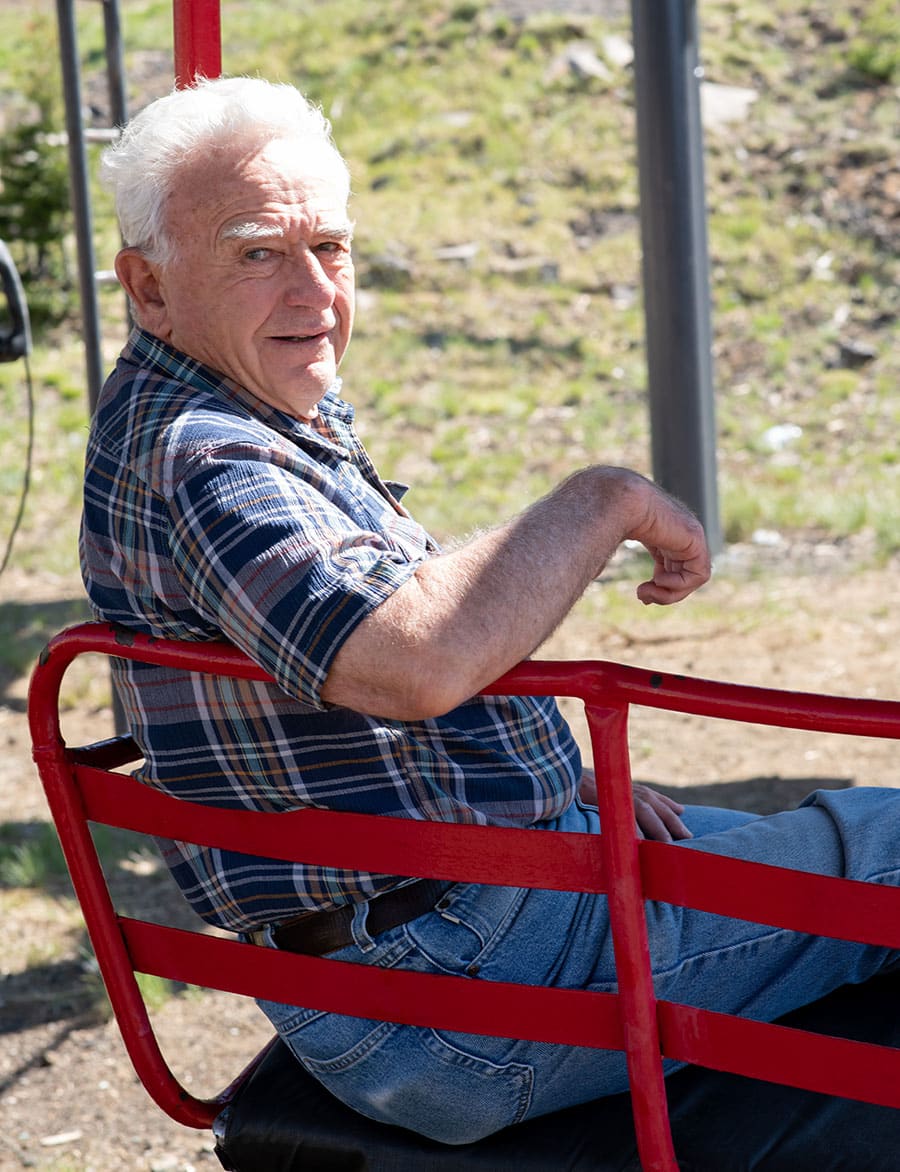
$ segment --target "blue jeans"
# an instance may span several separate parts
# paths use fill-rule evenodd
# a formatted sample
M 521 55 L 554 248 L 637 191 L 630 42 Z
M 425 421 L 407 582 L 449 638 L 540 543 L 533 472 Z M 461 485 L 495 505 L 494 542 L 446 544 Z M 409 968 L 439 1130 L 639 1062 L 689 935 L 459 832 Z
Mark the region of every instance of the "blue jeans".
M 371 1118 L 403 1126 L 446 1143 L 468 1143 L 519 1121 L 627 1088 L 624 1056 L 618 1052 L 470 1035 L 383 1023 L 261 1001 L 260 1006 L 303 1065 L 340 1099 Z M 490 980 L 615 991 L 616 981 L 605 897 L 587 894 L 458 884 L 441 901 L 441 908 L 373 939 L 365 932 L 365 905 L 360 906 L 354 926 L 355 943 L 330 955 L 341 960 Z M 889 950 L 800 934 L 659 903 L 647 905 L 650 945 L 658 997 L 764 1020 L 773 1019 L 848 982 L 858 982 L 899 962 L 900 955 Z M 688 807 L 683 818 L 695 837 L 680 846 L 816 872 L 897 885 L 900 881 L 900 791 L 887 789 L 817 791 L 799 809 L 766 817 L 715 808 Z M 546 829 L 598 832 L 597 810 L 576 804 Z

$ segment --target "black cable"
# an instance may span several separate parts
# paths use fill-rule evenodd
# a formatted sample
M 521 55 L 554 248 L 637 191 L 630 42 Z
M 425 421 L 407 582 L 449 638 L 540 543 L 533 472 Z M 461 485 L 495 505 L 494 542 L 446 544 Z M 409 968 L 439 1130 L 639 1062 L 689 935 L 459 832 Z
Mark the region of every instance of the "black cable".
M 5 551 L 0 566 L 0 577 L 5 570 L 10 559 L 14 542 L 21 525 L 30 488 L 33 458 L 35 423 L 35 396 L 29 355 L 27 352 L 23 355 L 25 364 L 26 385 L 27 421 L 26 456 L 21 492 L 17 512 L 7 539 Z

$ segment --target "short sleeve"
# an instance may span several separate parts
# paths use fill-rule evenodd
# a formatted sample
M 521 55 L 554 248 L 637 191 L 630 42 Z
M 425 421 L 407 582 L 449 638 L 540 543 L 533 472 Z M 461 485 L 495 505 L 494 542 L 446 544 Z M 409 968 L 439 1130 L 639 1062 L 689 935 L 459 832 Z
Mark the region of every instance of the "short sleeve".
M 173 489 L 170 501 L 172 559 L 192 606 L 276 678 L 285 693 L 317 709 L 324 708 L 320 692 L 335 654 L 358 624 L 413 574 L 427 555 L 427 534 L 366 482 L 352 464 L 343 460 L 327 478 L 303 456 L 288 460 L 239 444 L 204 454 L 191 461 Z

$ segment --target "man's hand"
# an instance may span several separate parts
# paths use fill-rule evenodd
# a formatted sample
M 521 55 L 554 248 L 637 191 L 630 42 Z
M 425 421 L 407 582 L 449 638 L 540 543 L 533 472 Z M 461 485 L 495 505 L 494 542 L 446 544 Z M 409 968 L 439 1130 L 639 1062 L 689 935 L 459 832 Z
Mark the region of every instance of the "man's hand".
M 628 536 L 644 545 L 655 562 L 652 577 L 637 587 L 637 598 L 646 605 L 654 604 L 667 605 L 680 601 L 707 582 L 711 572 L 710 556 L 702 526 L 688 509 L 653 486 L 644 519 Z
M 653 790 L 642 784 L 633 785 L 635 817 L 639 837 L 665 842 L 692 837 L 691 833 L 679 817 L 684 811 L 684 806 L 667 795 Z
M 578 794 L 579 798 L 583 804 L 597 806 L 598 802 L 597 784 L 595 771 L 591 768 L 583 768 Z
M 685 811 L 682 805 L 667 795 L 658 792 L 642 784 L 634 784 L 633 789 L 636 828 L 638 837 L 667 842 L 693 837 L 679 816 Z M 598 805 L 597 783 L 594 769 L 584 768 L 579 787 L 579 798 L 586 805 Z

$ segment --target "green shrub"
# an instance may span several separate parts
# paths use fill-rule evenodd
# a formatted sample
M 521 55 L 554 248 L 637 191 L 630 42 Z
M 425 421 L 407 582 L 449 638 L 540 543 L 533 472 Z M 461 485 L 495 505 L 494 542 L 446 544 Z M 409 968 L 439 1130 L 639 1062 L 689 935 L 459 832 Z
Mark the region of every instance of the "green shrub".
M 864 16 L 859 34 L 850 42 L 849 61 L 852 67 L 877 82 L 890 82 L 900 79 L 900 13 L 895 0 L 871 0 L 868 10 Z
M 17 80 L 18 98 L 11 124 L 0 139 L 0 238 L 7 243 L 25 287 L 32 322 L 36 327 L 61 322 L 74 307 L 73 282 L 65 252 L 65 239 L 72 222 L 66 146 L 59 132 L 64 123 L 61 83 L 58 68 L 50 67 L 24 71 Z M 53 43 L 48 20 L 36 21 L 35 35 Z

